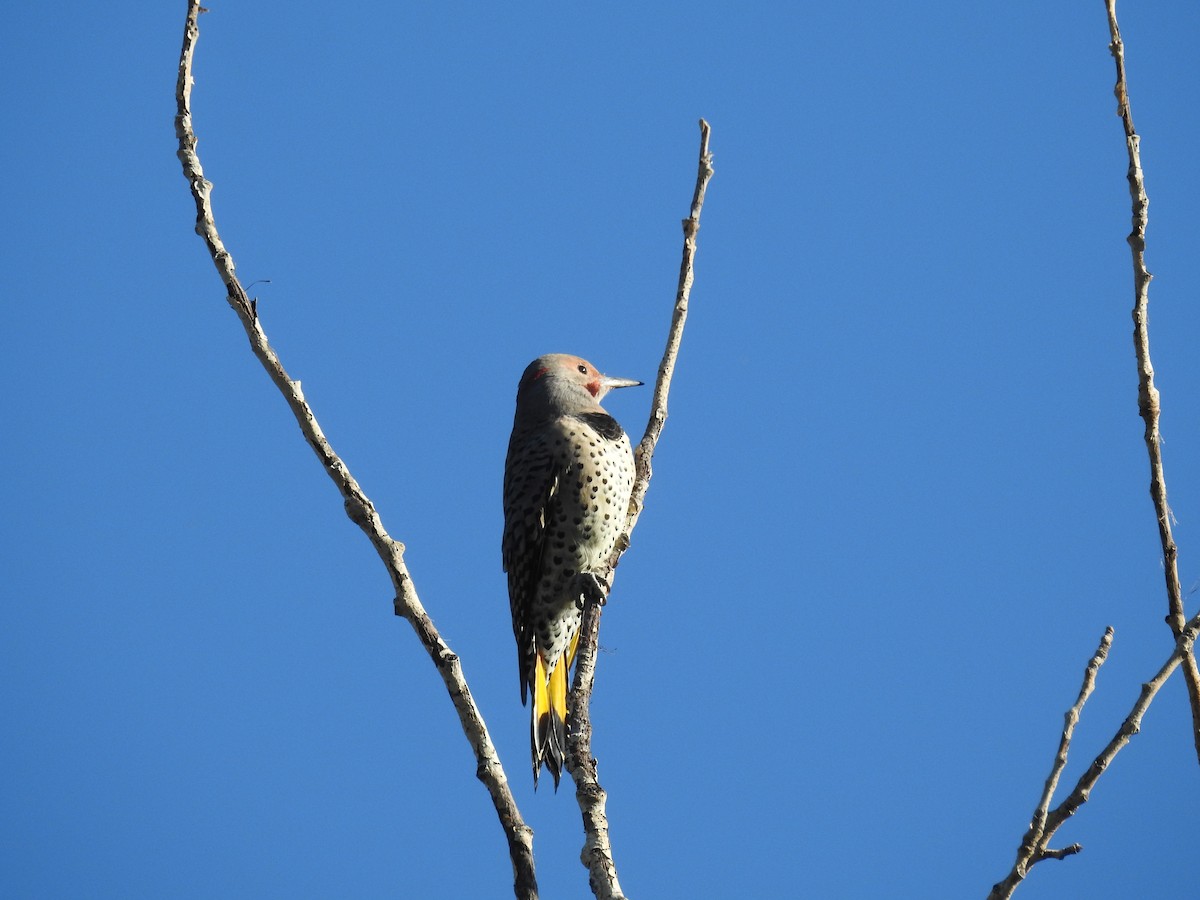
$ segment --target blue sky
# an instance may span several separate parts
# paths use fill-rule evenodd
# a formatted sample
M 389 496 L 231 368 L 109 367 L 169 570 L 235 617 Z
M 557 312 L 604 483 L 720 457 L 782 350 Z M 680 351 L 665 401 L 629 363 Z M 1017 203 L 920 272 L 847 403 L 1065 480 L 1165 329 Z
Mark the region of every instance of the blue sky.
M 258 301 L 262 323 L 333 443 L 401 541 L 422 598 L 463 665 L 532 827 L 544 897 L 585 897 L 579 813 L 570 790 L 533 792 L 499 550 L 501 474 L 517 378 L 529 359 L 551 350 L 581 354 L 611 374 L 652 380 L 666 335 L 702 115 L 712 123 L 716 171 L 703 216 L 692 309 L 648 501 L 606 612 L 592 721 L 623 887 L 634 897 L 980 897 L 1007 872 L 1051 762 L 1062 720 L 1105 625 L 1117 641 L 1078 731 L 1066 779 L 1073 784 L 1171 650 L 1130 341 L 1129 199 L 1103 4 L 546 4 L 299 3 L 214 3 L 202 20 L 193 108 L 221 233 Z M 3 186 L 0 334 L 8 472 L 2 483 L 5 598 L 0 640 L 0 891 L 11 897 L 506 897 L 511 876 L 500 831 L 440 682 L 408 626 L 393 616 L 387 577 L 247 346 L 200 239 L 175 153 L 173 89 L 185 7 L 185 3 L 17 5 L 7 12 L 0 56 Z M 1200 575 L 1198 216 L 1200 201 L 1200 8 L 1174 2 L 1120 8 L 1149 194 L 1152 348 L 1163 398 L 1166 466 L 1190 613 Z M 1178 677 L 1057 843 L 1082 842 L 1082 855 L 1037 866 L 1019 898 L 1164 896 L 1192 885 L 1200 782 Z M 650 390 L 614 394 L 607 408 L 640 435 Z

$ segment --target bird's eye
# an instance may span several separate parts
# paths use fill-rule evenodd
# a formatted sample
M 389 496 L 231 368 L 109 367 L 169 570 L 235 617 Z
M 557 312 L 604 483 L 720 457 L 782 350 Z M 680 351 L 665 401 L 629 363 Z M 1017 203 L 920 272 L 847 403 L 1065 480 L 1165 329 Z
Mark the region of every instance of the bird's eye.
M 578 367 L 578 371 L 583 374 L 588 374 L 588 370 L 586 366 L 581 363 Z

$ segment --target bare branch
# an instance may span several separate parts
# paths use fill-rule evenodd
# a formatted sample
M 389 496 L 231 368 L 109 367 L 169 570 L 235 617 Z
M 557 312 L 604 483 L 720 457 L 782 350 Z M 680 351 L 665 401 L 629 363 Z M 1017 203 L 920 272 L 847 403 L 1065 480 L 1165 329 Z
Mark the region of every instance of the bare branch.
M 1083 849 L 1077 843 L 1056 851 L 1047 847 L 1056 830 L 1087 801 L 1096 782 L 1120 751 L 1140 729 L 1141 721 L 1153 698 L 1177 666 L 1183 665 L 1192 715 L 1194 744 L 1200 761 L 1200 677 L 1194 655 L 1194 644 L 1200 628 L 1200 615 L 1186 622 L 1177 567 L 1177 548 L 1173 539 L 1162 457 L 1159 427 L 1160 395 L 1155 385 L 1149 346 L 1148 321 L 1149 287 L 1152 277 L 1145 265 L 1145 241 L 1149 205 L 1140 158 L 1140 138 L 1134 127 L 1128 93 L 1123 45 L 1116 17 L 1115 0 L 1105 0 L 1111 40 L 1109 48 L 1116 65 L 1116 82 L 1114 90 L 1125 133 L 1129 164 L 1127 176 L 1132 204 L 1132 229 L 1127 239 L 1131 249 L 1134 274 L 1135 301 L 1132 313 L 1139 382 L 1138 406 L 1145 425 L 1144 437 L 1149 456 L 1151 475 L 1150 491 L 1158 522 L 1168 599 L 1167 621 L 1175 637 L 1175 649 L 1151 681 L 1144 684 L 1135 705 L 1109 743 L 1080 778 L 1070 795 L 1051 812 L 1048 808 L 1066 763 L 1071 737 L 1084 703 L 1094 687 L 1096 672 L 1106 657 L 1114 633 L 1109 627 L 1090 663 L 1077 702 L 1068 713 L 1055 762 L 1030 826 L 1018 851 L 1016 863 L 1006 878 L 994 886 L 988 900 L 1008 899 L 1032 866 L 1044 859 L 1062 859 Z
M 205 179 L 197 152 L 190 107 L 194 50 L 199 35 L 198 18 L 202 10 L 197 0 L 190 0 L 178 72 L 176 132 L 179 143 L 178 155 L 197 207 L 197 233 L 203 238 L 227 291 L 227 300 L 240 319 L 254 353 L 285 398 L 310 446 L 344 498 L 346 513 L 372 543 L 390 575 L 395 591 L 394 610 L 410 623 L 442 677 L 477 760 L 477 776 L 487 787 L 506 837 L 514 870 L 514 892 L 521 900 L 536 900 L 537 890 L 532 849 L 532 830 L 523 822 L 484 720 L 470 693 L 457 655 L 446 645 L 421 603 L 403 559 L 404 545 L 387 534 L 377 510 L 326 439 L 303 395 L 300 383 L 291 379 L 268 341 L 254 306 L 235 274 L 235 266 L 216 229 L 211 200 L 212 184 Z
M 664 354 L 658 370 L 651 410 L 645 432 L 635 451 L 637 470 L 625 532 L 626 536 L 630 535 L 641 513 L 652 472 L 651 464 L 654 451 L 667 419 L 667 400 L 688 311 L 690 292 L 694 278 L 694 263 L 701 212 L 708 184 L 713 174 L 713 157 L 709 149 L 710 126 L 702 118 L 699 123 L 701 135 L 697 178 L 689 215 L 682 222 L 684 241 L 675 305 Z M 614 568 L 624 548 L 620 546 L 613 562 Z
M 1139 378 L 1138 407 L 1145 424 L 1144 438 L 1148 451 L 1151 475 L 1150 493 L 1154 504 L 1163 554 L 1163 566 L 1168 598 L 1167 622 L 1177 640 L 1185 626 L 1185 615 L 1177 564 L 1177 548 L 1173 538 L 1171 524 L 1172 515 L 1168 504 L 1159 430 L 1160 394 L 1155 385 L 1150 353 L 1148 326 L 1149 287 L 1152 277 L 1145 265 L 1145 238 L 1148 222 L 1148 201 L 1140 157 L 1140 138 L 1134 127 L 1128 93 L 1123 43 L 1116 17 L 1116 0 L 1105 0 L 1111 40 L 1109 48 L 1116 65 L 1116 82 L 1114 90 L 1118 105 L 1117 114 L 1122 118 L 1129 162 L 1127 176 L 1132 204 L 1132 229 L 1127 239 L 1131 250 L 1134 276 L 1135 300 L 1132 315 L 1135 327 L 1133 333 Z M 1182 663 L 1191 708 L 1193 741 L 1200 763 L 1200 673 L 1194 655 L 1189 654 Z
M 589 884 L 597 900 L 625 900 L 620 887 L 610 841 L 606 811 L 607 794 L 598 782 L 597 762 L 591 755 L 591 730 L 589 707 L 594 680 L 601 604 L 590 598 L 584 604 L 574 678 L 568 710 L 568 765 L 576 787 L 576 797 L 583 819 L 585 841 L 580 860 L 589 872 Z
M 1054 810 L 1047 816 L 1045 830 L 1046 842 L 1064 821 L 1076 812 L 1088 799 L 1092 789 L 1102 773 L 1107 769 L 1118 753 L 1140 730 L 1141 721 L 1158 691 L 1183 660 L 1193 654 L 1195 641 L 1200 630 L 1200 614 L 1185 624 L 1178 637 L 1172 654 L 1150 681 L 1143 684 L 1138 699 L 1117 732 L 1080 779 L 1070 795 Z
M 1099 668 L 1105 661 L 1114 636 L 1114 629 L 1110 626 L 1106 630 L 1097 649 L 1086 667 L 1083 682 L 1075 703 L 1065 715 L 1064 727 L 1055 760 L 1030 826 L 1019 848 L 1015 865 L 1005 880 L 994 887 L 988 899 L 1008 897 L 1034 864 L 1044 858 L 1061 859 L 1082 849 L 1078 844 L 1060 851 L 1050 851 L 1046 849 L 1050 836 L 1045 830 L 1049 806 L 1067 760 L 1070 743 L 1084 705 L 1093 691 Z
M 1075 843 L 1064 848 L 1053 850 L 1044 850 L 1039 857 L 1042 859 L 1052 859 L 1061 860 L 1069 856 L 1079 853 L 1082 849 L 1082 845 Z
M 1110 625 L 1106 630 L 1096 652 L 1088 663 L 1080 692 L 1075 703 L 1065 716 L 1064 728 L 1052 770 L 1045 784 L 1043 794 L 1035 813 L 1032 827 L 1024 842 L 1030 844 L 1040 841 L 1044 831 L 1044 827 L 1050 804 L 1067 761 L 1070 744 L 1084 705 L 1094 689 L 1099 668 L 1105 661 L 1114 636 L 1114 630 Z
M 1136 702 L 1114 736 L 1079 779 L 1071 793 L 1058 807 L 1046 813 L 1045 809 L 1061 771 L 1074 723 L 1091 688 L 1089 680 L 1094 683 L 1095 672 L 1106 656 L 1112 637 L 1112 628 L 1108 629 L 1096 653 L 1089 663 L 1080 697 L 1067 715 L 1067 723 L 1053 770 L 1029 831 L 1023 840 L 1014 866 L 1006 878 L 993 887 L 987 900 L 1004 900 L 1010 896 L 1034 864 L 1046 858 L 1062 859 L 1083 849 L 1077 843 L 1061 850 L 1048 850 L 1048 845 L 1057 830 L 1086 803 L 1095 784 L 1120 751 L 1140 730 L 1141 722 L 1158 691 L 1182 661 L 1193 653 L 1195 642 L 1200 631 L 1200 614 L 1184 624 L 1171 655 L 1151 680 L 1143 685 Z
M 576 669 L 569 703 L 568 742 L 568 767 L 576 786 L 576 795 L 583 818 L 586 841 L 580 858 L 589 871 L 589 881 L 594 895 L 601 900 L 623 900 L 609 838 L 605 807 L 607 795 L 598 782 L 595 759 L 591 756 L 591 729 L 589 707 L 594 678 L 597 643 L 602 606 L 595 597 L 588 595 L 585 599 L 576 659 Z M 636 450 L 637 471 L 623 536 L 609 562 L 608 579 L 610 583 L 620 557 L 629 546 L 629 538 L 641 513 L 652 472 L 651 459 L 667 417 L 667 399 L 682 337 L 694 275 L 693 270 L 700 216 L 708 183 L 713 174 L 712 155 L 709 150 L 710 127 L 702 118 L 699 123 L 701 133 L 697 179 L 689 216 L 683 220 L 684 244 L 675 304 L 664 355 L 659 366 L 650 415 L 645 433 Z

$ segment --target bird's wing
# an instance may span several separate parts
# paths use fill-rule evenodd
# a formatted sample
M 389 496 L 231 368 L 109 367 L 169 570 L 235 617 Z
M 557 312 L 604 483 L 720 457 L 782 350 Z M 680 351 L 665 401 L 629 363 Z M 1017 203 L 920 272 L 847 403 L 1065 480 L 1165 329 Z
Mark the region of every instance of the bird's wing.
M 510 442 L 504 477 L 504 528 L 502 544 L 503 567 L 507 575 L 513 627 L 517 645 L 522 702 L 526 702 L 528 681 L 534 668 L 534 635 L 528 623 L 528 612 L 533 601 L 541 573 L 548 512 L 561 480 L 567 473 L 570 465 L 559 460 L 555 450 L 554 434 L 540 433 L 521 436 L 514 434 Z

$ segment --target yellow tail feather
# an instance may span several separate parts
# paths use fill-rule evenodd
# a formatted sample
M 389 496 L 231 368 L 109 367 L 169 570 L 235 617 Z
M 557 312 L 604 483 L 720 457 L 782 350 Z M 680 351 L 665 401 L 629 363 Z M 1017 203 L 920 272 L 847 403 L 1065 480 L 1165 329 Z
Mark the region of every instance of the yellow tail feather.
M 535 788 L 543 763 L 551 771 L 557 789 L 566 759 L 566 739 L 568 675 L 573 664 L 578 644 L 578 632 L 572 638 L 566 653 L 560 656 L 547 676 L 544 658 L 540 651 L 535 654 L 535 668 L 533 684 L 532 731 L 531 738 Z

